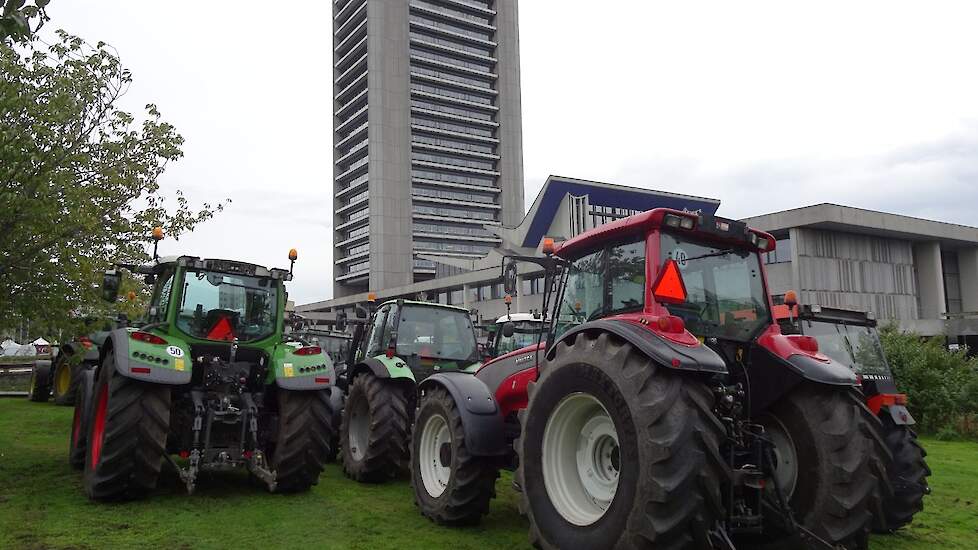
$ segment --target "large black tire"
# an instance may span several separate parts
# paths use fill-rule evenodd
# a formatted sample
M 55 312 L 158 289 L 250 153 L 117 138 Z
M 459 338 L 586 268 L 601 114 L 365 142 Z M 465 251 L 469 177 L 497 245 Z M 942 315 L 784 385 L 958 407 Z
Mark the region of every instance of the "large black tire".
M 33 402 L 47 402 L 51 393 L 51 380 L 50 382 L 51 367 L 35 365 L 32 369 L 28 391 L 28 399 Z
M 407 471 L 409 457 L 408 444 L 413 413 L 410 406 L 405 384 L 386 379 L 380 379 L 369 373 L 357 375 L 350 385 L 342 419 L 341 434 L 341 451 L 344 471 L 348 477 L 359 482 L 378 483 L 394 478 Z M 361 435 L 351 437 L 351 427 Z
M 911 523 L 914 515 L 923 509 L 923 497 L 930 492 L 926 478 L 932 473 L 925 460 L 927 453 L 918 442 L 916 434 L 910 426 L 896 424 L 888 412 L 884 411 L 881 415 L 884 440 L 892 456 L 892 460 L 888 474 L 893 494 L 883 500 L 883 512 L 881 521 L 877 521 L 875 530 L 879 532 L 891 532 Z
M 304 491 L 316 484 L 324 468 L 329 451 L 332 434 L 332 413 L 327 390 L 305 391 L 292 391 L 279 388 L 278 393 L 278 420 L 277 439 L 271 459 L 271 467 L 276 473 L 276 492 L 285 493 Z
M 558 342 L 554 359 L 542 365 L 538 381 L 529 385 L 529 407 L 520 413 L 522 433 L 516 445 L 521 459 L 515 480 L 522 489 L 522 509 L 530 520 L 531 543 L 546 548 L 604 549 L 609 548 L 712 548 L 708 533 L 722 516 L 721 484 L 726 475 L 726 466 L 719 453 L 725 430 L 712 411 L 714 396 L 703 380 L 659 365 L 628 344 L 607 333 L 581 333 L 571 342 Z M 578 397 L 596 400 L 613 422 L 617 437 L 618 479 L 610 503 L 597 520 L 572 522 L 557 509 L 548 492 L 545 471 L 552 471 L 542 447 L 551 416 L 565 404 Z
M 342 417 L 344 405 L 344 399 L 342 391 L 339 387 L 334 386 L 330 391 L 331 423 L 331 434 L 329 451 L 326 458 L 328 463 L 335 463 L 339 455 L 340 443 L 340 436 L 342 425 Z
M 78 394 L 75 400 L 75 406 L 71 432 L 69 440 L 68 462 L 72 467 L 79 470 L 84 467 L 90 418 L 95 384 L 95 373 L 91 370 L 86 370 L 81 373 L 77 389 Z
M 85 490 L 90 499 L 98 501 L 127 500 L 142 497 L 155 488 L 161 470 L 169 426 L 171 392 L 168 386 L 143 382 L 128 378 L 115 372 L 113 351 L 108 351 L 96 379 L 92 412 L 90 416 L 84 477 Z
M 473 456 L 466 447 L 464 429 L 457 405 L 451 395 L 442 387 L 434 387 L 425 391 L 420 400 L 412 441 L 411 466 L 411 482 L 415 496 L 415 502 L 422 514 L 440 525 L 473 525 L 478 523 L 483 515 L 488 514 L 490 501 L 495 495 L 494 488 L 499 469 L 489 458 Z M 427 460 L 435 460 L 447 477 L 447 483 L 443 483 L 429 468 L 424 471 L 429 473 L 424 476 L 422 458 L 427 456 Z M 421 445 L 431 445 L 437 447 L 439 452 L 424 451 Z
M 784 467 L 781 457 L 793 456 L 792 462 L 796 463 L 794 482 L 782 484 L 796 521 L 832 545 L 850 548 L 866 548 L 873 517 L 873 505 L 887 489 L 884 478 L 889 454 L 883 445 L 878 421 L 863 404 L 861 395 L 848 388 L 815 385 L 806 383 L 793 390 L 772 408 L 757 419 L 775 443 L 778 469 Z M 786 438 L 777 436 L 778 432 L 788 434 Z
M 76 365 L 72 365 L 70 358 L 63 353 L 59 353 L 52 366 L 52 385 L 54 404 L 65 406 L 70 406 L 74 404 L 77 391 L 79 375 L 82 369 L 81 364 Z

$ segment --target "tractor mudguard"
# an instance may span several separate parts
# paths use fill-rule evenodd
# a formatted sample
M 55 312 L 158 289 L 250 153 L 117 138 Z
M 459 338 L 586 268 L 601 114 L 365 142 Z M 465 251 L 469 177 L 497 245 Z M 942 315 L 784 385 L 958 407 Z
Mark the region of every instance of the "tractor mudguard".
M 890 413 L 892 419 L 896 425 L 906 425 L 908 426 L 917 424 L 915 420 L 904 405 L 890 405 L 884 408 Z
M 297 348 L 284 344 L 278 344 L 272 352 L 270 376 L 274 376 L 275 384 L 281 388 L 291 390 L 322 390 L 335 385 L 335 371 L 332 361 L 326 353 L 321 352 L 305 355 L 296 354 Z
M 123 328 L 112 331 L 104 346 L 100 347 L 100 366 L 109 351 L 113 351 L 116 372 L 121 375 L 144 382 L 172 385 L 182 385 L 190 382 L 192 375 L 192 362 L 190 358 L 189 349 L 183 342 L 175 342 L 172 336 L 167 337 L 167 344 L 155 344 L 139 341 L 131 340 L 130 335 L 133 330 Z
M 416 380 L 409 366 L 396 356 L 391 358 L 383 356 L 365 358 L 349 370 L 348 381 L 352 381 L 355 376 L 365 371 L 369 371 L 379 378 L 401 378 L 410 380 L 413 384 Z
M 855 373 L 849 368 L 833 360 L 826 362 L 801 354 L 796 354 L 788 357 L 786 361 L 790 368 L 807 380 L 822 384 L 842 386 L 858 386 L 858 380 Z
M 587 322 L 564 333 L 555 343 L 565 340 L 579 333 L 587 331 L 600 331 L 612 333 L 633 345 L 641 352 L 661 365 L 678 370 L 724 374 L 728 372 L 725 362 L 715 351 L 705 345 L 687 346 L 672 342 L 639 325 L 621 320 L 606 319 Z M 553 359 L 556 348 L 555 344 L 548 352 L 547 359 Z
M 421 391 L 437 385 L 446 389 L 454 400 L 462 420 L 465 436 L 466 448 L 475 456 L 500 456 L 506 454 L 504 430 L 504 422 L 490 389 L 481 381 L 471 374 L 460 372 L 441 372 L 424 379 L 420 386 Z

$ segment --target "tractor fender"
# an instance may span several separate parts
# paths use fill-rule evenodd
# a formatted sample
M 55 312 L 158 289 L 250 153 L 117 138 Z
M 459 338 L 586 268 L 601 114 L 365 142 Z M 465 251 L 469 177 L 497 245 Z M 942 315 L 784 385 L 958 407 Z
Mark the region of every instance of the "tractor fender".
M 104 345 L 100 346 L 99 369 L 103 363 L 109 351 L 114 352 L 115 372 L 126 377 L 145 382 L 170 385 L 181 385 L 190 383 L 192 375 L 192 366 L 190 357 L 181 350 L 179 358 L 168 353 L 168 348 L 178 346 L 156 345 L 149 348 L 154 355 L 147 354 L 146 358 L 130 356 L 130 331 L 124 328 L 112 330 Z M 168 364 L 164 366 L 156 361 L 157 357 L 162 360 L 165 356 Z M 183 370 L 177 370 L 177 359 Z
M 701 343 L 693 346 L 689 346 L 673 342 L 638 324 L 622 320 L 604 319 L 584 323 L 564 333 L 555 343 L 575 337 L 579 333 L 590 331 L 608 332 L 623 339 L 657 363 L 670 368 L 687 371 L 724 374 L 728 372 L 725 362 L 715 351 Z M 547 355 L 547 359 L 552 361 L 556 348 L 554 344 Z
M 855 373 L 849 368 L 834 360 L 822 361 L 805 354 L 792 354 L 785 360 L 791 369 L 805 379 L 815 383 L 840 386 L 858 386 L 858 380 Z
M 475 456 L 500 456 L 506 454 L 504 430 L 504 422 L 491 391 L 483 382 L 471 374 L 462 372 L 441 372 L 428 377 L 421 383 L 419 388 L 422 392 L 426 389 L 441 385 L 452 397 L 460 414 L 465 434 L 466 448 Z
M 362 360 L 349 370 L 347 382 L 351 382 L 355 377 L 363 372 L 370 372 L 375 376 L 379 378 L 384 378 L 405 379 L 413 383 L 416 381 L 413 373 L 410 368 L 399 357 L 388 358 L 384 356 L 378 357 L 368 357 Z

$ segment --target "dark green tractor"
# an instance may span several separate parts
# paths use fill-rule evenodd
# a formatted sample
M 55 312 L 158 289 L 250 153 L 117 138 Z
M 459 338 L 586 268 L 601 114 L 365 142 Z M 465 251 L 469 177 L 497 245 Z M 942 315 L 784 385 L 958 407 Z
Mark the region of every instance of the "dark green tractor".
M 425 379 L 442 372 L 474 372 L 481 366 L 479 350 L 468 310 L 456 307 L 415 301 L 397 300 L 381 304 L 366 322 L 356 327 L 346 377 L 341 383 L 346 387 L 346 401 L 341 424 L 341 451 L 344 470 L 350 478 L 363 482 L 381 482 L 408 471 L 412 427 L 418 396 L 418 385 Z
M 296 346 L 283 337 L 284 311 L 287 298 L 284 283 L 292 279 L 292 270 L 272 269 L 242 262 L 182 256 L 155 260 L 147 265 L 118 265 L 154 285 L 146 319 L 112 331 L 101 347 L 99 366 L 85 372 L 79 386 L 70 441 L 69 463 L 83 469 L 85 493 L 93 500 L 120 500 L 141 497 L 156 487 L 164 462 L 173 466 L 190 493 L 194 490 L 199 472 L 243 468 L 274 492 L 304 491 L 317 482 L 328 454 L 333 430 L 331 422 L 337 397 L 332 360 L 317 346 Z M 106 299 L 115 301 L 121 279 L 118 269 L 106 273 L 102 291 Z

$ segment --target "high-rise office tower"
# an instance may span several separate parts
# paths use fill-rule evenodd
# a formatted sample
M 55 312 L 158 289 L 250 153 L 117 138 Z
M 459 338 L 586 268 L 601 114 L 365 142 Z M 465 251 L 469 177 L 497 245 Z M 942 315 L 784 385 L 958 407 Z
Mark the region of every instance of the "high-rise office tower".
M 517 225 L 524 214 L 517 0 L 335 0 L 334 5 L 334 297 L 372 290 L 387 289 L 434 277 L 440 265 L 423 257 L 479 258 L 500 241 L 483 226 L 487 224 Z

